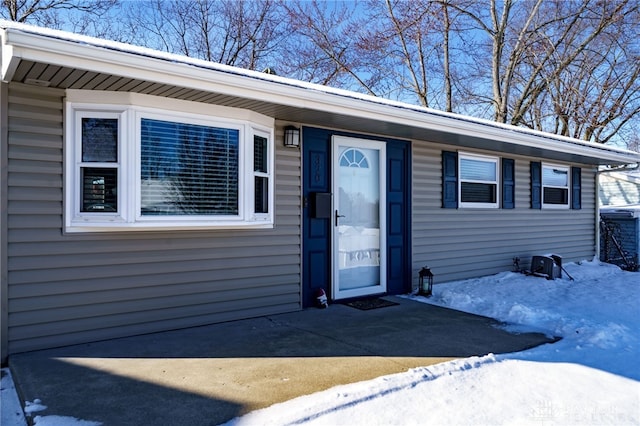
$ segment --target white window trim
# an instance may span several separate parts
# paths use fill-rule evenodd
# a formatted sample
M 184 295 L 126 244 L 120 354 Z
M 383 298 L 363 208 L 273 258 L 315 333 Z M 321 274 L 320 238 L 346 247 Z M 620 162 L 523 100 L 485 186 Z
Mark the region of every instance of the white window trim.
M 501 174 L 500 161 L 500 157 L 468 153 L 464 152 L 459 152 L 458 155 L 458 206 L 461 208 L 500 208 Z M 473 183 L 492 184 L 496 184 L 496 203 L 462 202 L 462 185 L 463 181 Z M 476 180 L 462 179 L 462 169 L 461 164 L 463 159 L 477 160 L 494 163 L 496 171 L 496 181 Z
M 83 167 L 108 168 L 116 168 L 118 177 L 122 175 L 122 161 L 123 157 L 122 152 L 123 146 L 122 139 L 120 136 L 127 125 L 127 117 L 122 109 L 106 109 L 101 111 L 87 110 L 78 110 L 74 111 L 74 131 L 76 135 L 82 135 L 82 118 L 97 118 L 118 119 L 118 131 L 117 158 L 116 162 L 84 162 L 82 159 L 82 137 L 77 137 L 72 142 L 74 147 L 69 154 L 74 154 L 72 161 L 75 166 L 73 171 L 75 182 L 80 183 L 80 169 Z M 81 196 L 76 196 L 73 200 L 74 216 L 75 220 L 81 220 L 80 216 L 86 216 L 85 222 L 93 222 L 93 217 L 99 214 L 84 213 L 80 213 Z M 122 221 L 122 211 L 118 202 L 119 207 L 119 211 L 114 213 L 98 213 L 107 220 L 114 222 Z M 118 194 L 122 189 L 123 182 L 118 178 L 118 186 L 116 190 Z
M 541 207 L 544 209 L 570 209 L 571 203 L 571 169 L 569 166 L 543 162 L 541 165 L 541 195 L 540 193 L 541 201 Z M 546 185 L 544 179 L 544 172 L 545 168 L 550 168 L 555 169 L 562 170 L 567 172 L 567 186 L 562 186 Z M 543 202 L 545 201 L 544 193 L 545 187 L 552 188 L 565 188 L 567 191 L 567 204 L 552 204 Z
M 65 232 L 96 232 L 160 230 L 247 228 L 272 228 L 274 224 L 275 187 L 274 130 L 275 120 L 252 111 L 163 98 L 141 94 L 68 90 L 65 109 Z M 141 155 L 140 124 L 143 117 L 148 118 L 228 128 L 239 130 L 240 145 L 239 150 L 238 215 L 228 216 L 141 216 Z M 80 213 L 80 173 L 82 149 L 80 122 L 82 116 L 99 117 L 119 117 L 118 156 L 118 213 Z M 267 138 L 267 173 L 259 174 L 268 179 L 268 213 L 255 213 L 253 157 L 254 135 Z M 91 166 L 99 167 L 101 163 L 92 163 Z

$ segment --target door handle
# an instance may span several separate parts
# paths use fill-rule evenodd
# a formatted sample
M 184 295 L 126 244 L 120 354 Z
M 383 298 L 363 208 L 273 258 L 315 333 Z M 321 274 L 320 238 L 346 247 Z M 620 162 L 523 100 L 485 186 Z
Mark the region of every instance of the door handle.
M 338 212 L 338 210 L 335 210 L 335 226 L 338 226 L 338 219 L 343 217 L 347 217 L 344 215 L 340 215 Z

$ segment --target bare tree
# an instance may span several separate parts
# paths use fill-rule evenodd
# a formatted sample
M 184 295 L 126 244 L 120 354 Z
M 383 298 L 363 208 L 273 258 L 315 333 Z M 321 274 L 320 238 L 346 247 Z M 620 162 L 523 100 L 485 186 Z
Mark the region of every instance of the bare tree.
M 428 59 L 432 56 L 435 43 L 428 42 L 429 32 L 435 33 L 434 24 L 436 11 L 431 2 L 410 2 L 385 0 L 386 12 L 387 19 L 382 23 L 382 31 L 377 35 L 387 42 L 387 51 L 396 62 L 394 70 L 396 84 L 401 88 L 408 89 L 415 93 L 419 103 L 425 107 L 429 107 L 429 96 L 430 84 Z
M 453 111 L 452 95 L 453 97 L 452 88 L 452 79 L 450 61 L 450 43 L 451 23 L 451 19 L 447 2 L 446 1 L 442 3 L 443 23 L 444 27 L 442 32 L 443 38 L 442 50 L 443 68 L 444 94 L 445 92 L 446 105 L 445 109 L 448 113 Z
M 123 41 L 248 69 L 277 71 L 280 75 L 466 114 L 596 142 L 637 143 L 638 119 L 640 115 L 640 46 L 637 33 L 640 22 L 639 0 L 458 0 L 354 0 L 350 2 L 317 0 L 145 0 L 126 2 L 115 0 L 2 0 L 1 17 Z
M 287 22 L 293 33 L 284 47 L 283 54 L 285 66 L 285 74 L 304 80 L 321 84 L 361 91 L 373 95 L 378 95 L 375 86 L 380 77 L 374 70 L 370 69 L 369 64 L 362 55 L 362 44 L 366 43 L 363 34 L 362 23 L 357 14 L 358 2 L 333 3 L 319 0 L 309 1 L 286 1 L 283 5 L 287 13 Z
M 547 62 L 546 66 L 535 60 L 535 56 L 529 54 L 527 61 L 530 67 L 540 68 L 539 78 L 533 85 L 533 96 L 516 106 L 513 118 L 514 124 L 523 124 L 538 129 L 601 143 L 622 138 L 627 141 L 631 135 L 624 131 L 634 119 L 640 118 L 640 47 L 635 29 L 640 23 L 640 11 L 638 2 L 617 1 L 589 4 L 581 13 L 583 17 L 567 30 L 567 42 L 558 44 L 554 50 L 553 60 Z M 547 96 L 536 95 L 545 92 Z
M 454 1 L 449 2 L 448 6 L 463 14 L 469 21 L 468 25 L 486 37 L 487 42 L 480 46 L 484 48 L 468 53 L 479 58 L 475 63 L 481 66 L 478 70 L 478 77 L 484 80 L 485 84 L 479 87 L 484 93 L 486 87 L 491 87 L 491 97 L 481 94 L 476 95 L 491 100 L 493 111 L 493 120 L 500 122 L 506 122 L 508 117 L 508 108 L 509 102 L 517 74 L 518 67 L 524 54 L 526 46 L 534 42 L 537 35 L 534 25 L 534 20 L 543 0 L 519 3 L 516 8 L 515 0 L 505 0 L 499 3 L 495 0 L 491 0 L 489 9 L 486 5 L 474 4 L 464 4 Z M 487 57 L 490 61 L 489 67 L 485 67 Z M 491 72 L 486 72 L 481 68 L 488 68 Z
M 216 62 L 255 70 L 271 66 L 271 57 L 287 32 L 287 28 L 283 25 L 282 10 L 275 0 L 236 1 L 232 0 L 153 0 L 128 3 L 127 14 L 132 42 L 162 50 Z
M 517 2 L 513 0 L 492 1 L 488 13 L 477 5 L 472 7 L 451 1 L 448 5 L 464 15 L 485 34 L 487 49 L 477 51 L 491 58 L 491 99 L 494 120 L 599 142 L 608 142 L 630 120 L 638 116 L 638 53 L 636 29 L 638 24 L 638 2 L 628 0 L 616 0 L 604 2 L 598 0 Z M 478 99 L 484 95 L 478 93 Z
M 63 28 L 84 33 L 92 26 L 95 31 L 99 26 L 99 18 L 103 18 L 111 10 L 118 5 L 118 0 L 2 0 L 0 11 L 0 18 L 22 23 L 31 23 L 46 27 L 59 29 Z M 99 33 L 105 33 L 102 28 Z
M 358 2 L 338 3 L 315 1 L 289 1 L 285 3 L 289 12 L 290 24 L 298 41 L 290 69 L 290 74 L 302 79 L 348 88 L 374 95 L 417 103 L 424 106 L 436 105 L 451 112 L 454 86 L 451 70 L 449 36 L 452 24 L 458 14 L 434 0 L 370 0 Z
M 597 0 L 547 1 L 491 0 L 487 3 L 467 0 L 370 0 L 362 7 L 348 10 L 345 5 L 292 0 L 286 3 L 296 32 L 304 38 L 296 52 L 301 59 L 291 71 L 298 78 L 359 90 L 375 95 L 399 99 L 445 110 L 462 112 L 503 122 L 603 143 L 633 134 L 625 130 L 640 115 L 639 58 L 637 36 L 639 3 L 635 0 Z

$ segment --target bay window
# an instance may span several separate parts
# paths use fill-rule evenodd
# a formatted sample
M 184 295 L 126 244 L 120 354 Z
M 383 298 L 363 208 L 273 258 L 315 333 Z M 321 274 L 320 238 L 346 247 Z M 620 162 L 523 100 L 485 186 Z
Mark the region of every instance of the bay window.
M 121 96 L 110 94 L 106 99 L 125 101 L 121 104 L 114 102 L 85 102 L 96 95 L 73 92 L 71 98 L 80 98 L 81 102 L 67 102 L 66 115 L 66 230 L 70 232 L 154 229 L 272 227 L 273 223 L 273 120 L 248 111 L 153 98 L 145 95 L 128 94 Z M 148 104 L 163 104 L 166 108 L 150 108 Z

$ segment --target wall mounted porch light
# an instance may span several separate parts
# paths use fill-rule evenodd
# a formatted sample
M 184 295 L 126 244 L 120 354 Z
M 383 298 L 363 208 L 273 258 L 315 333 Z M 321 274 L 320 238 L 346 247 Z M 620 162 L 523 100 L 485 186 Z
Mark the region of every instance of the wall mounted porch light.
M 293 126 L 286 126 L 284 132 L 284 146 L 291 148 L 298 148 L 300 145 L 300 130 Z

